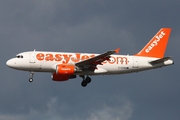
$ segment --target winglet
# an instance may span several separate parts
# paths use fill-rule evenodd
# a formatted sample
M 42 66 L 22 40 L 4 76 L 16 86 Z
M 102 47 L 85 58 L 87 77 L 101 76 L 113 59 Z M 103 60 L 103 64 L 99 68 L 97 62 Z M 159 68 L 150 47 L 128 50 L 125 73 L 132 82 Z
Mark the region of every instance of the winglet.
M 168 41 L 170 35 L 171 29 L 172 28 L 161 28 L 157 33 L 146 45 L 140 52 L 135 55 L 138 56 L 153 57 L 159 58 L 163 58 L 164 56 L 164 55 Z
M 119 53 L 120 49 L 121 48 L 118 48 L 114 50 L 116 52 L 114 53 Z

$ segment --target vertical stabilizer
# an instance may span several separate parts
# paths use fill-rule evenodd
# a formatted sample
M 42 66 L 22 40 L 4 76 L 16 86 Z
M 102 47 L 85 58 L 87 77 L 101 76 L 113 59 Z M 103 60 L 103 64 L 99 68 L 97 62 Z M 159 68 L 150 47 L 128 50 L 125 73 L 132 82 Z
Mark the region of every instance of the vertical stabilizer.
M 164 55 L 168 41 L 170 35 L 171 29 L 172 28 L 161 28 L 157 33 L 146 45 L 140 52 L 135 55 L 138 56 L 143 56 L 148 57 L 163 58 L 164 56 Z

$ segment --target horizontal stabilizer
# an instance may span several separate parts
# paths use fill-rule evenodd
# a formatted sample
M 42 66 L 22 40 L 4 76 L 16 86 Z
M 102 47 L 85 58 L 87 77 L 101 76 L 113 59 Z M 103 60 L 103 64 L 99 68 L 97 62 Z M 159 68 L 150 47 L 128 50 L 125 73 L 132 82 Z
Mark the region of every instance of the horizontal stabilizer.
M 163 63 L 171 58 L 172 57 L 165 57 L 163 58 L 149 62 L 149 63 L 153 65 L 161 63 Z

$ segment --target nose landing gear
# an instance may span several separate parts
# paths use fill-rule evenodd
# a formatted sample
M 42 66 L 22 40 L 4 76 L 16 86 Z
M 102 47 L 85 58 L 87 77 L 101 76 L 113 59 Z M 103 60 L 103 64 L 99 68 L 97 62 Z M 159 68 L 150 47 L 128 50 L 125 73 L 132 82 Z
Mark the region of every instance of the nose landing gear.
M 30 72 L 30 76 L 32 77 L 29 78 L 29 82 L 33 82 L 33 78 L 34 72 Z
M 85 79 L 85 76 L 83 76 L 85 75 L 79 76 L 83 78 L 83 81 L 81 83 L 82 87 L 86 87 L 88 83 L 89 84 L 91 81 L 91 79 L 88 75 Z

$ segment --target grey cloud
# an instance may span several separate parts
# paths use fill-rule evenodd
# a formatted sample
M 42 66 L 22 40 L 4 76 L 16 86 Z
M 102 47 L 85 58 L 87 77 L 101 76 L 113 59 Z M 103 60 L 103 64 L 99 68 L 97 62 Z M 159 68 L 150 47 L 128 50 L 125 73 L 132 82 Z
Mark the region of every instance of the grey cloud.
M 178 26 L 180 19 L 178 12 L 179 10 L 179 2 L 175 0 L 171 1 L 164 1 L 160 0 L 152 1 L 143 1 L 139 0 L 135 1 L 122 1 L 95 0 L 91 1 L 85 0 L 81 1 L 63 0 L 40 0 L 24 1 L 2 0 L 0 3 L 0 36 L 1 72 L 0 81 L 1 79 L 0 90 L 0 119 L 7 120 L 15 120 L 46 119 L 50 120 L 59 119 L 92 119 L 96 120 L 107 119 L 135 120 L 144 119 L 148 120 L 157 119 L 169 120 L 170 119 L 179 120 L 179 83 L 178 70 L 179 72 L 179 58 L 178 53 L 180 35 L 179 37 L 180 30 Z M 81 78 L 79 78 L 65 82 L 53 82 L 50 77 L 50 73 L 35 73 L 34 82 L 30 84 L 28 81 L 29 73 L 9 69 L 5 64 L 6 61 L 20 52 L 36 49 L 39 50 L 87 52 L 95 52 L 99 53 L 119 47 L 121 48 L 120 54 L 133 54 L 139 51 L 148 41 L 161 27 L 172 27 L 172 32 L 166 53 L 167 56 L 172 56 L 175 61 L 175 65 L 155 70 L 126 75 L 104 76 L 92 76 L 93 82 L 85 88 L 80 87 Z

